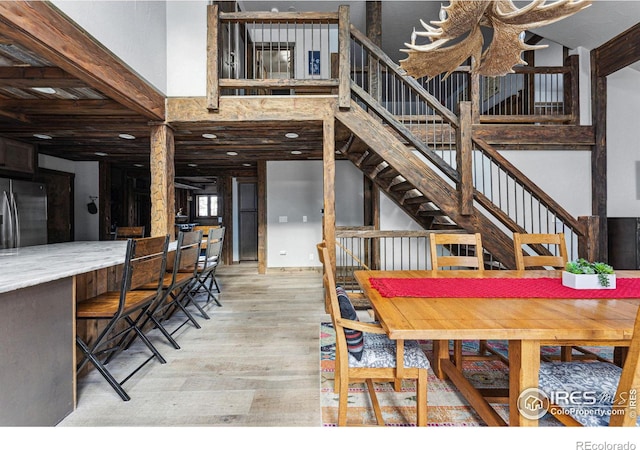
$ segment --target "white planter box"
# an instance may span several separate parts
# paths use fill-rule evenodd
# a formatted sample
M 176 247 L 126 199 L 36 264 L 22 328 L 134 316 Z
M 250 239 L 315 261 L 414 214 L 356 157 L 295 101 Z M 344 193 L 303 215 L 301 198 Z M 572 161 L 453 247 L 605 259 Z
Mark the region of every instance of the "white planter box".
M 585 274 L 574 274 L 563 270 L 562 279 L 562 285 L 575 289 L 616 289 L 616 274 L 611 274 L 607 275 L 609 282 L 609 286 L 605 287 L 601 286 L 597 275 Z

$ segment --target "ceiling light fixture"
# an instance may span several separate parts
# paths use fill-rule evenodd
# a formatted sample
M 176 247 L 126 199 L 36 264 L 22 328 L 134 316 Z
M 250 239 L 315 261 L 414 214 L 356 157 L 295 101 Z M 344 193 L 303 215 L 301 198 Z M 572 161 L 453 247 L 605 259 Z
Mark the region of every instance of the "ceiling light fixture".
M 52 139 L 52 136 L 49 135 L 36 133 L 32 135 L 37 138 L 46 140 L 48 139 Z
M 141 164 L 137 163 L 139 164 L 134 164 L 134 166 L 140 168 L 145 167 L 143 166 L 145 165 Z
M 243 163 L 242 165 L 246 167 L 251 167 L 251 164 L 247 163 Z
M 130 134 L 123 133 L 118 135 L 120 138 L 130 140 L 136 139 L 136 137 Z
M 189 163 L 188 166 L 191 167 L 197 167 L 198 165 L 194 163 Z
M 202 134 L 202 137 L 209 139 L 216 139 L 217 137 L 217 135 L 209 133 L 206 133 Z
M 237 152 L 233 151 L 230 151 L 226 152 L 227 155 L 232 156 L 237 156 L 238 154 Z
M 292 139 L 298 138 L 300 136 L 296 133 L 290 132 L 285 134 L 285 137 Z
M 54 88 L 48 87 L 32 87 L 31 89 L 34 91 L 41 93 L 50 94 L 56 94 L 57 92 Z
M 94 154 L 98 156 L 108 156 L 108 154 L 103 152 L 95 152 Z
M 295 151 L 291 151 L 291 154 L 295 155 L 299 155 L 303 153 L 302 152 L 297 150 L 293 150 Z

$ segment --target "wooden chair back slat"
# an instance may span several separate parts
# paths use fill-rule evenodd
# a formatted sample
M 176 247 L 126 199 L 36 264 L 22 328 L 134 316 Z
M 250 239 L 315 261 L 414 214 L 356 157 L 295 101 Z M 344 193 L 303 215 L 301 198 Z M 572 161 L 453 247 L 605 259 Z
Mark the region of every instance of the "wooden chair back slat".
M 464 267 L 479 270 L 484 270 L 483 251 L 481 236 L 479 233 L 469 234 L 449 233 L 431 233 L 429 237 L 430 243 L 432 270 L 438 270 L 444 267 Z M 441 247 L 451 250 L 458 245 L 467 247 L 467 252 L 471 246 L 475 254 L 471 256 L 465 255 L 439 255 L 438 248 Z
M 134 226 L 132 227 L 117 227 L 115 231 L 115 240 L 124 240 L 132 238 L 144 238 L 145 232 L 145 226 Z
M 535 233 L 513 233 L 514 250 L 517 270 L 525 270 L 532 267 L 539 268 L 545 267 L 564 268 L 568 260 L 567 248 L 564 233 L 549 234 Z M 526 254 L 522 246 L 530 246 L 538 252 L 544 254 L 532 255 Z M 553 255 L 548 246 L 555 246 L 556 251 Z

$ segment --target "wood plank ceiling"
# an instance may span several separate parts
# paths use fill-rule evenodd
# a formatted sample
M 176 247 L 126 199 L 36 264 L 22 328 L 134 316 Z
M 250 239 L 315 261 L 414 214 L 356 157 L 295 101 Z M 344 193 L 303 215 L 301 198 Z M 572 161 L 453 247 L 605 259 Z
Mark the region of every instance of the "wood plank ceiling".
M 91 73 L 90 63 L 73 74 L 78 61 L 86 55 L 59 56 L 60 48 L 51 43 L 42 43 L 47 38 L 52 39 L 57 34 L 79 32 L 68 23 L 60 23 L 53 7 L 34 2 L 29 13 L 47 15 L 56 19 L 50 27 L 38 26 L 35 19 L 25 18 L 22 2 L 5 2 L 0 8 L 0 136 L 36 144 L 40 153 L 77 161 L 106 161 L 119 168 L 144 171 L 149 169 L 150 141 L 150 124 L 162 122 L 122 96 L 107 94 L 110 86 Z M 178 124 L 174 127 L 176 177 L 193 176 L 218 176 L 228 172 L 242 177 L 254 174 L 259 160 L 299 160 L 322 159 L 322 122 L 215 122 Z M 139 90 L 141 96 L 154 89 L 140 79 L 134 79 L 128 84 L 144 88 Z M 85 36 L 85 47 L 94 53 L 101 45 Z M 287 133 L 297 133 L 298 139 L 286 138 Z M 62 31 L 55 29 L 55 25 L 72 28 Z M 36 30 L 43 35 L 33 39 Z M 122 71 L 122 67 L 115 67 L 112 72 Z M 83 38 L 77 35 L 73 45 Z M 214 134 L 216 139 L 202 137 Z

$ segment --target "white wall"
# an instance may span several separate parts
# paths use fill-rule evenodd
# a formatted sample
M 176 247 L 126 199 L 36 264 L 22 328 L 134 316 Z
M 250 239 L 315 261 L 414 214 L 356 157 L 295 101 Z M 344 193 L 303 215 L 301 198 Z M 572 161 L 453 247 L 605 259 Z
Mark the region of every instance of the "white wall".
M 207 12 L 207 1 L 167 1 L 167 96 L 174 97 L 206 96 L 206 76 Z
M 90 241 L 99 240 L 99 214 L 90 214 L 87 208 L 87 204 L 91 201 L 91 197 L 96 197 L 96 203 L 100 202 L 98 198 L 99 190 L 99 164 L 96 162 L 76 162 L 41 154 L 38 157 L 38 166 L 42 168 L 75 174 L 74 181 L 74 229 L 75 233 L 74 240 L 79 241 Z
M 609 76 L 607 80 L 607 180 L 607 198 L 608 206 L 607 213 L 609 217 L 640 217 L 640 146 L 638 136 L 640 121 L 640 72 L 627 68 L 619 71 Z
M 322 239 L 323 179 L 323 161 L 293 161 L 291 162 L 267 162 L 267 268 L 320 266 L 315 245 Z M 348 161 L 336 161 L 336 225 L 341 226 L 360 226 L 363 222 L 363 180 L 361 172 Z
M 119 1 L 93 1 L 53 0 L 54 5 L 94 37 L 145 79 L 163 93 L 167 93 L 167 9 L 164 1 L 139 0 Z

